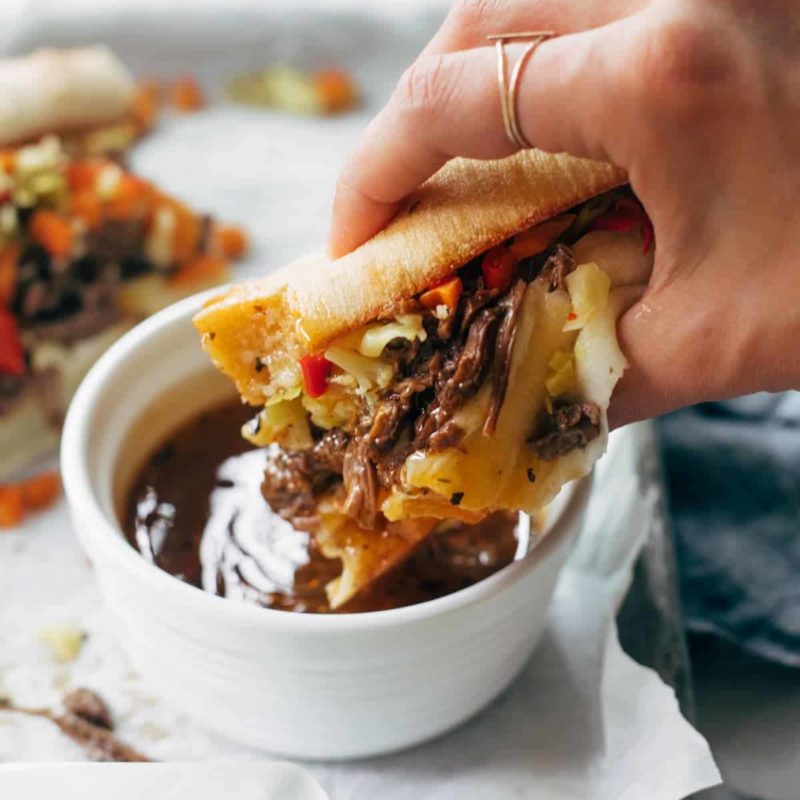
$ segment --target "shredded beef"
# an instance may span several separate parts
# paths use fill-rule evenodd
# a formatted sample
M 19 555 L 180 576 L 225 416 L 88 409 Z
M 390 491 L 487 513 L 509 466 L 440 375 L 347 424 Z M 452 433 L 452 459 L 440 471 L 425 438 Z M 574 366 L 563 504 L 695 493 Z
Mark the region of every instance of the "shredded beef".
M 463 347 L 458 355 L 448 360 L 437 383 L 436 394 L 428 408 L 419 418 L 415 426 L 414 449 L 444 449 L 453 438 L 454 430 L 435 438 L 437 432 L 441 432 L 457 410 L 478 391 L 488 369 L 488 363 L 501 310 L 498 306 L 489 306 L 480 310 L 471 324 Z
M 109 219 L 87 232 L 87 249 L 100 263 L 114 263 L 119 264 L 124 260 L 141 255 L 142 246 L 144 239 L 145 225 L 144 221 L 131 219 L 123 219 L 115 220 Z
M 344 509 L 347 514 L 355 519 L 362 528 L 372 530 L 376 525 L 378 513 L 378 489 L 375 468 L 369 457 L 370 442 L 367 437 L 351 441 L 345 452 L 342 476 L 346 494 Z
M 307 527 L 308 519 L 316 514 L 316 496 L 333 484 L 344 471 L 345 451 L 352 438 L 340 429 L 327 430 L 309 450 L 287 452 L 276 446 L 270 449 L 261 488 L 263 497 L 274 511 L 298 527 Z
M 426 334 L 425 342 L 396 339 L 388 343 L 382 356 L 392 364 L 394 376 L 391 387 L 380 396 L 352 436 L 338 429 L 322 434 L 311 448 L 298 453 L 281 454 L 270 458 L 261 492 L 273 508 L 295 524 L 314 515 L 316 495 L 335 484 L 342 484 L 346 510 L 362 527 L 373 528 L 379 516 L 378 491 L 396 485 L 408 455 L 417 450 L 436 452 L 459 447 L 466 433 L 455 421 L 456 412 L 490 379 L 491 395 L 483 432 L 488 438 L 494 435 L 507 390 L 512 356 L 523 301 L 530 281 L 541 278 L 549 291 L 565 288 L 565 278 L 576 266 L 572 249 L 559 243 L 521 264 L 518 278 L 508 291 L 485 288 L 478 258 L 460 272 L 464 286 L 458 306 L 445 315 L 422 307 L 416 299 L 401 301 L 381 318 L 392 318 L 400 314 L 421 313 Z M 599 434 L 599 410 L 592 404 L 576 404 L 557 408 L 530 445 L 541 458 L 554 458 L 577 447 L 583 447 Z
M 535 456 L 543 460 L 553 460 L 568 453 L 577 448 L 584 448 L 600 434 L 600 408 L 595 403 L 569 403 L 554 408 L 553 413 L 548 415 L 541 431 L 528 441 Z
M 415 396 L 432 387 L 437 366 L 440 362 L 439 354 L 435 354 L 427 364 L 428 369 L 424 372 L 405 378 L 379 402 L 375 411 L 372 424 L 367 435 L 371 450 L 374 454 L 382 454 L 391 448 L 396 441 L 401 428 L 408 418 L 413 408 Z
M 552 292 L 556 290 L 566 290 L 566 278 L 576 267 L 574 252 L 569 246 L 562 243 L 556 243 L 548 252 L 548 256 L 540 272 L 540 277 L 548 283 L 548 291 Z
M 86 688 L 78 688 L 65 695 L 63 703 L 66 710 L 94 725 L 109 730 L 114 729 L 109 708 L 103 699 L 96 693 Z
M 512 353 L 518 325 L 520 311 L 527 287 L 526 281 L 519 279 L 514 285 L 507 295 L 498 304 L 504 314 L 496 339 L 492 367 L 492 390 L 490 403 L 483 429 L 484 436 L 490 437 L 494 435 L 500 411 L 505 398 L 510 370 Z

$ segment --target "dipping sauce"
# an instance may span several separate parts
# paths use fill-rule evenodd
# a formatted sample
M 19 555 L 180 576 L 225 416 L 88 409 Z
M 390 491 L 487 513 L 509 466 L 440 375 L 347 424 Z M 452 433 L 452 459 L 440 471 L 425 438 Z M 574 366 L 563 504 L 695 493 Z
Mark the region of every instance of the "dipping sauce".
M 124 529 L 129 542 L 149 561 L 179 579 L 215 595 L 287 611 L 321 613 L 330 612 L 325 591 L 325 585 L 341 573 L 341 561 L 324 557 L 316 548 L 311 533 L 300 531 L 272 511 L 260 492 L 267 451 L 251 447 L 240 435 L 240 426 L 252 416 L 252 410 L 236 400 L 202 414 L 180 427 L 148 460 L 135 481 L 128 498 Z M 529 526 L 518 522 L 517 515 L 495 513 L 475 526 L 451 522 L 422 542 L 405 562 L 387 573 L 335 612 L 375 611 L 419 603 L 449 594 L 482 580 L 528 552 Z

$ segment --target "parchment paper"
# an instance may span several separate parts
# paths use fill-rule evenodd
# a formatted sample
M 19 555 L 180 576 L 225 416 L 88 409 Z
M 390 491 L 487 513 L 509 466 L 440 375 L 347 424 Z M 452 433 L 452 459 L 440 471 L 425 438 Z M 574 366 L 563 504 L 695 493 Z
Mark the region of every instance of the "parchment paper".
M 645 424 L 618 434 L 612 455 L 603 463 L 588 527 L 559 584 L 544 641 L 522 676 L 495 704 L 457 732 L 408 752 L 368 761 L 336 765 L 306 764 L 334 800 L 496 798 L 676 800 L 720 780 L 705 742 L 680 715 L 673 694 L 652 671 L 638 666 L 620 649 L 613 620 L 641 542 L 660 521 L 655 510 L 661 488 L 648 465 L 655 454 L 651 430 Z M 212 2 L 192 3 L 191 11 L 153 2 L 107 5 L 84 1 L 75 4 L 37 3 L 13 25 L 0 25 L 8 51 L 20 51 L 36 44 L 105 40 L 142 74 L 200 74 L 211 91 L 236 69 L 258 67 L 280 58 L 304 64 L 338 64 L 352 69 L 364 87 L 368 105 L 362 112 L 330 120 L 299 119 L 216 104 L 200 115 L 163 120 L 156 134 L 141 144 L 132 161 L 139 170 L 200 207 L 250 227 L 256 251 L 242 272 L 264 271 L 322 242 L 327 225 L 331 193 L 338 167 L 359 130 L 387 94 L 402 69 L 432 32 L 441 13 L 421 2 L 372 7 L 362 0 L 355 11 L 315 8 L 309 3 L 225 3 L 224 12 Z M 0 536 L 0 689 L 19 703 L 36 706 L 56 703 L 65 687 L 87 684 L 108 698 L 124 738 L 159 761 L 263 757 L 197 728 L 147 689 L 119 651 L 88 566 L 70 532 L 63 506 L 27 523 L 23 530 Z M 83 754 L 45 721 L 0 714 L 0 761 L 77 760 Z M 65 621 L 88 631 L 89 639 L 74 664 L 56 666 L 36 636 L 42 628 Z

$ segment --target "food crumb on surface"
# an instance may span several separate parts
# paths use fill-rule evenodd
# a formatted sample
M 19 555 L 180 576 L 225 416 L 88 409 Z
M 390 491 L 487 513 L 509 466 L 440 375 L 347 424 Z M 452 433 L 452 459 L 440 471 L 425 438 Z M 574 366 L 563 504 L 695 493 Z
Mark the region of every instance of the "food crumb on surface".
M 53 626 L 40 631 L 37 638 L 47 646 L 54 660 L 59 663 L 67 663 L 75 660 L 79 655 L 87 636 L 83 630 L 74 625 L 67 624 Z

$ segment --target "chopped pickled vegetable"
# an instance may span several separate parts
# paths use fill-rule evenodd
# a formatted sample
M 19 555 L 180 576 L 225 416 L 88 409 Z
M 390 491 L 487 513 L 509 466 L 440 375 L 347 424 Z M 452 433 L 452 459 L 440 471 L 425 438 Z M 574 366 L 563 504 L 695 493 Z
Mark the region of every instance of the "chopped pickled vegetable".
M 54 660 L 59 663 L 67 663 L 75 660 L 79 654 L 86 639 L 85 633 L 75 625 L 59 625 L 41 630 L 38 637 L 49 649 Z
M 372 358 L 376 358 L 380 356 L 388 343 L 395 339 L 401 338 L 410 341 L 426 341 L 427 334 L 423 326 L 422 314 L 408 314 L 406 315 L 398 315 L 395 321 L 369 327 L 363 334 L 356 349 L 363 355 Z
M 61 484 L 58 472 L 50 471 L 39 474 L 20 483 L 26 510 L 42 510 L 51 506 L 60 495 Z
M 310 74 L 290 66 L 278 65 L 262 71 L 237 75 L 227 84 L 227 93 L 233 100 L 245 104 L 278 109 L 302 115 L 318 115 L 340 112 L 356 105 L 358 96 L 356 85 L 348 73 L 338 70 L 325 70 Z
M 170 278 L 170 283 L 177 286 L 189 283 L 201 283 L 219 279 L 224 276 L 228 268 L 228 264 L 226 260 L 220 257 L 206 254 L 200 254 L 186 261 Z
M 21 488 L 16 485 L 0 485 L 0 528 L 10 528 L 17 527 L 23 520 L 25 511 L 23 494 Z
M 490 249 L 483 257 L 481 267 L 486 288 L 504 291 L 509 288 L 514 278 L 517 267 L 517 260 L 509 248 L 501 245 Z
M 243 229 L 237 226 L 231 225 L 219 225 L 214 228 L 213 235 L 215 243 L 222 254 L 227 257 L 237 259 L 243 257 L 247 251 L 249 244 L 247 236 Z
M 589 226 L 589 230 L 605 230 L 627 232 L 638 226 L 641 232 L 643 243 L 643 253 L 647 255 L 653 242 L 653 228 L 652 223 L 644 209 L 637 201 L 629 197 L 620 197 L 615 202 L 613 208 L 595 219 Z
M 548 371 L 545 380 L 545 386 L 550 397 L 556 397 L 569 391 L 576 386 L 576 374 L 573 353 L 559 350 L 555 352 L 548 363 Z
M 307 355 L 300 359 L 300 364 L 306 394 L 310 397 L 315 398 L 319 397 L 324 394 L 328 387 L 328 377 L 332 367 L 332 363 L 323 354 L 317 355 Z
M 372 358 L 338 347 L 331 347 L 326 351 L 325 356 L 328 360 L 355 378 L 360 389 L 364 391 L 386 388 L 391 381 L 393 374 L 392 366 L 376 358 Z
M 56 213 L 47 209 L 37 209 L 30 219 L 28 230 L 32 239 L 43 247 L 52 257 L 61 258 L 68 256 L 72 248 L 73 236 L 72 228 L 68 220 Z
M 290 399 L 265 407 L 254 420 L 245 424 L 242 429 L 242 435 L 255 446 L 264 446 L 277 441 L 285 450 L 301 449 L 312 445 L 313 441 L 307 415 L 300 398 Z
M 427 309 L 434 309 L 444 305 L 447 309 L 454 310 L 457 306 L 463 290 L 463 285 L 460 277 L 455 277 L 433 287 L 422 294 L 419 298 L 420 303 Z
M 515 257 L 519 260 L 533 256 L 545 250 L 559 238 L 573 223 L 576 218 L 574 214 L 565 214 L 542 223 L 522 233 L 515 236 L 509 248 Z
M 0 375 L 22 375 L 25 371 L 25 364 L 24 351 L 16 319 L 10 312 L 0 309 Z
M 0 312 L 9 307 L 13 299 L 17 281 L 18 273 L 18 268 L 19 246 L 13 243 L 0 246 Z
M 195 79 L 190 76 L 182 76 L 175 81 L 171 89 L 170 96 L 170 100 L 172 105 L 176 110 L 187 113 L 194 112 L 205 106 L 205 100 L 201 88 Z
M 566 278 L 567 286 L 572 304 L 574 317 L 565 323 L 564 330 L 576 330 L 584 327 L 593 317 L 597 313 L 603 310 L 607 305 L 610 287 L 610 278 L 595 263 L 587 263 L 579 266 Z
M 347 110 L 354 107 L 358 104 L 358 90 L 351 76 L 343 70 L 329 69 L 319 71 L 313 74 L 314 84 L 323 109 L 327 113 L 335 113 Z
M 137 127 L 142 131 L 150 129 L 154 123 L 158 115 L 161 92 L 161 87 L 155 79 L 139 82 L 135 90 L 132 105 L 132 114 Z

